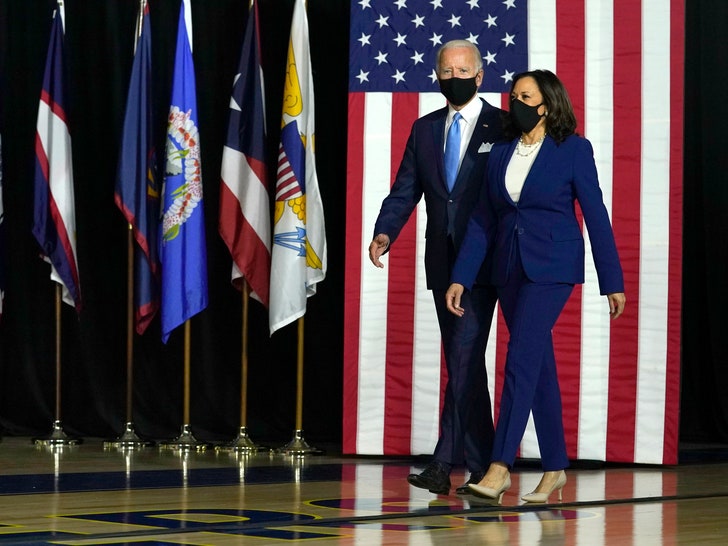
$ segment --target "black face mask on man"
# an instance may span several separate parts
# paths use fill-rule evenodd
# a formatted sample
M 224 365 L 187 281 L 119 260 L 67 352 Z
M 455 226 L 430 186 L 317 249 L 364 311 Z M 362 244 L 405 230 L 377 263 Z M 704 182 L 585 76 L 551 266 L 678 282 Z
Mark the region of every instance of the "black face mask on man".
M 542 116 L 538 112 L 538 108 L 544 104 L 542 103 L 535 106 L 530 106 L 517 99 L 512 99 L 510 106 L 510 117 L 515 127 L 525 133 L 529 133 L 539 122 Z
M 474 96 L 477 91 L 476 77 L 470 78 L 456 78 L 440 79 L 439 82 L 441 92 L 452 106 L 461 106 L 465 104 Z

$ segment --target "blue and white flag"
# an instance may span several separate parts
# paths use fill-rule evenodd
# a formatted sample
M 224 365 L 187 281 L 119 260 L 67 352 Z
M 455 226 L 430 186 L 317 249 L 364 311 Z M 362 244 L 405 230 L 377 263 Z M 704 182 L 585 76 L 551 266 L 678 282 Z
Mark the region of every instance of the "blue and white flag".
M 349 92 L 423 93 L 430 92 L 439 94 L 439 86 L 435 70 L 435 55 L 443 44 L 454 39 L 468 40 L 480 49 L 486 74 L 480 91 L 508 93 L 514 75 L 527 69 L 528 57 L 528 42 L 526 1 L 518 1 L 452 0 L 413 1 L 399 0 L 351 0 L 349 60 Z
M 162 270 L 162 290 L 161 307 L 162 339 L 166 343 L 171 332 L 187 320 L 208 306 L 207 264 L 199 134 L 198 130 L 195 79 L 192 51 L 192 30 L 189 0 L 183 0 L 180 11 L 172 91 L 172 97 L 168 120 L 166 143 L 166 165 L 163 192 L 163 216 L 160 231 L 160 259 Z

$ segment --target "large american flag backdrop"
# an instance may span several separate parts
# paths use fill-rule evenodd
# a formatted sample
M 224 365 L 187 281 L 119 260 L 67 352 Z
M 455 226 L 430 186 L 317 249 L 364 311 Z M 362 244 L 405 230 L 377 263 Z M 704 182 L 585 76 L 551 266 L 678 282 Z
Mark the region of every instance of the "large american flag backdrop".
M 570 459 L 666 464 L 677 463 L 680 359 L 684 11 L 683 0 L 351 0 L 345 296 L 344 403 L 343 443 L 346 454 L 427 454 L 433 451 L 438 435 L 438 418 L 446 379 L 432 295 L 426 290 L 423 265 L 425 210 L 422 202 L 388 255 L 384 270 L 373 267 L 366 255 L 376 217 L 399 164 L 413 120 L 444 105 L 433 72 L 436 48 L 450 39 L 468 39 L 477 44 L 483 55 L 485 74 L 482 96 L 492 104 L 505 108 L 512 75 L 526 69 L 545 68 L 554 71 L 565 83 L 576 111 L 580 132 L 592 141 L 606 205 L 610 213 L 625 274 L 627 310 L 618 321 L 609 322 L 606 298 L 600 296 L 586 231 L 586 284 L 576 288 L 553 332 L 562 392 L 568 451 Z M 486 355 L 489 383 L 497 416 L 508 335 L 502 316 L 496 314 Z M 521 445 L 521 457 L 539 457 L 532 421 Z

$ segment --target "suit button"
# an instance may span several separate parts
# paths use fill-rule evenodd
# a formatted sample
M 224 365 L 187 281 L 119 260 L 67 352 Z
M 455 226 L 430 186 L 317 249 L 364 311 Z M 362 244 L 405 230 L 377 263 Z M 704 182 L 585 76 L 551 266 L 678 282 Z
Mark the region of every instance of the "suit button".
M 518 231 L 518 235 L 522 235 L 524 233 L 524 229 L 523 228 L 519 228 Z

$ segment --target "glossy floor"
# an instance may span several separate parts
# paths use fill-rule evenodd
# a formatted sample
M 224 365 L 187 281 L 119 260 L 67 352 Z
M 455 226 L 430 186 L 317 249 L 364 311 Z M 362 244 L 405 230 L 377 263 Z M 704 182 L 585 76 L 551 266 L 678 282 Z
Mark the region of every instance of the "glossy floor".
M 554 493 L 548 505 L 525 505 L 518 499 L 540 480 L 537 468 L 523 463 L 513 475 L 513 484 L 498 507 L 469 496 L 439 496 L 408 486 L 405 475 L 418 469 L 418 461 L 393 458 L 360 458 L 326 455 L 288 456 L 267 452 L 244 456 L 209 449 L 202 453 L 152 447 L 132 450 L 104 449 L 103 441 L 86 439 L 80 446 L 56 448 L 36 447 L 29 438 L 5 438 L 0 443 L 0 544 L 192 544 L 196 545 L 261 544 L 396 545 L 508 544 L 531 545 L 594 545 L 727 544 L 728 536 L 728 462 L 698 460 L 672 467 L 651 466 L 578 465 L 569 471 L 562 504 Z M 461 470 L 452 474 L 454 487 L 466 478 Z

